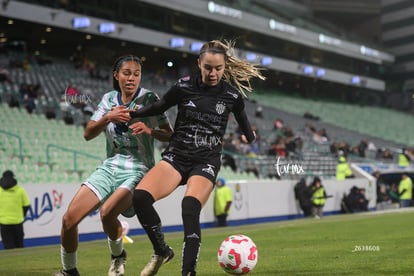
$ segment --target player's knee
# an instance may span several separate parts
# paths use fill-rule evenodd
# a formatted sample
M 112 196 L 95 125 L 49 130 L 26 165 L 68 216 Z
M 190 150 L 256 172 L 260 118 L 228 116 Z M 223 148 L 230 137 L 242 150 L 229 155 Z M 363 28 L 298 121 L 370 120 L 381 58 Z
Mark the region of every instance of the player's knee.
M 117 218 L 118 214 L 116 214 L 104 205 L 101 209 L 100 212 L 100 217 L 103 224 L 107 224 L 106 223 Z
M 65 213 L 62 218 L 62 230 L 64 231 L 68 231 L 72 230 L 77 227 L 77 226 L 79 223 L 79 221 L 74 217 L 70 214 L 69 213 Z
M 152 206 L 152 205 L 154 202 L 155 201 L 152 195 L 148 192 L 144 190 L 135 190 L 134 193 L 133 197 L 133 201 L 134 207 L 137 213 L 141 210 L 147 208 L 148 206 Z
M 201 204 L 199 200 L 194 197 L 190 196 L 185 196 L 182 201 L 182 217 L 199 217 L 201 210 Z

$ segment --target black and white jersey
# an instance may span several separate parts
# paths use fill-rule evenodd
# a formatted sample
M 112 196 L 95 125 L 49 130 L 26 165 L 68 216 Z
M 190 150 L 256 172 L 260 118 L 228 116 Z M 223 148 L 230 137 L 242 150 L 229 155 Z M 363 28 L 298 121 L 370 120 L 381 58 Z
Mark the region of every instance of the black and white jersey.
M 169 90 L 162 98 L 159 102 L 155 103 L 156 107 L 151 110 L 151 106 L 137 111 L 139 117 L 153 113 L 145 111 L 152 111 L 157 110 L 157 113 L 165 110 L 177 104 L 178 110 L 177 117 L 175 121 L 174 132 L 170 140 L 169 146 L 166 150 L 175 154 L 201 161 L 219 157 L 222 151 L 222 139 L 225 133 L 230 112 L 233 113 L 243 132 L 249 141 L 253 141 L 254 137 L 244 109 L 244 103 L 243 98 L 240 92 L 225 81 L 221 81 L 218 85 L 213 87 L 201 84 L 201 76 L 196 77 L 186 77 L 181 79 L 173 86 Z

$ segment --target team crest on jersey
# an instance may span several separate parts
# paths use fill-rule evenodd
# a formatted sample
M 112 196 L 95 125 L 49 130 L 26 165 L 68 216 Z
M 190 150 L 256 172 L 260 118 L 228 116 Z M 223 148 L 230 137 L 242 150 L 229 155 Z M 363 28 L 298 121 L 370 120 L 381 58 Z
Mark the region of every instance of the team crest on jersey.
M 216 104 L 216 110 L 218 114 L 223 114 L 225 110 L 226 106 L 224 102 L 220 101 Z
M 136 111 L 144 106 L 141 104 L 131 103 L 128 107 L 128 109 Z
M 207 167 L 202 169 L 202 171 L 207 173 L 213 176 L 214 178 L 215 174 L 214 169 L 213 169 L 215 166 L 208 164 L 207 163 Z

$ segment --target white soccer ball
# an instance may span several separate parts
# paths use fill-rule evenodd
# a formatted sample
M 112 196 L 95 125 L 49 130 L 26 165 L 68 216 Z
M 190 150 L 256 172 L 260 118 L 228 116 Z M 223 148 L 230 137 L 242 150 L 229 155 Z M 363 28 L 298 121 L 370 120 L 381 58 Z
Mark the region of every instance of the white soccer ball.
M 258 251 L 256 246 L 252 239 L 245 235 L 240 234 L 236 235 L 232 235 L 226 238 L 221 244 L 218 250 L 217 256 L 219 265 L 226 272 L 230 274 L 240 275 L 248 273 L 254 269 L 257 263 L 258 259 Z

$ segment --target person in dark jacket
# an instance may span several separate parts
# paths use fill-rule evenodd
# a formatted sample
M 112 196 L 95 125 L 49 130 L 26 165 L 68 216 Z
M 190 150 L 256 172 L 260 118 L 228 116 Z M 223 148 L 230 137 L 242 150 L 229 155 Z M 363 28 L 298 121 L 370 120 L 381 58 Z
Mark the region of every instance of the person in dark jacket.
M 295 198 L 298 202 L 300 207 L 304 214 L 304 217 L 310 217 L 312 214 L 312 204 L 309 193 L 305 178 L 301 178 L 299 182 L 297 182 L 294 188 L 295 196 Z

